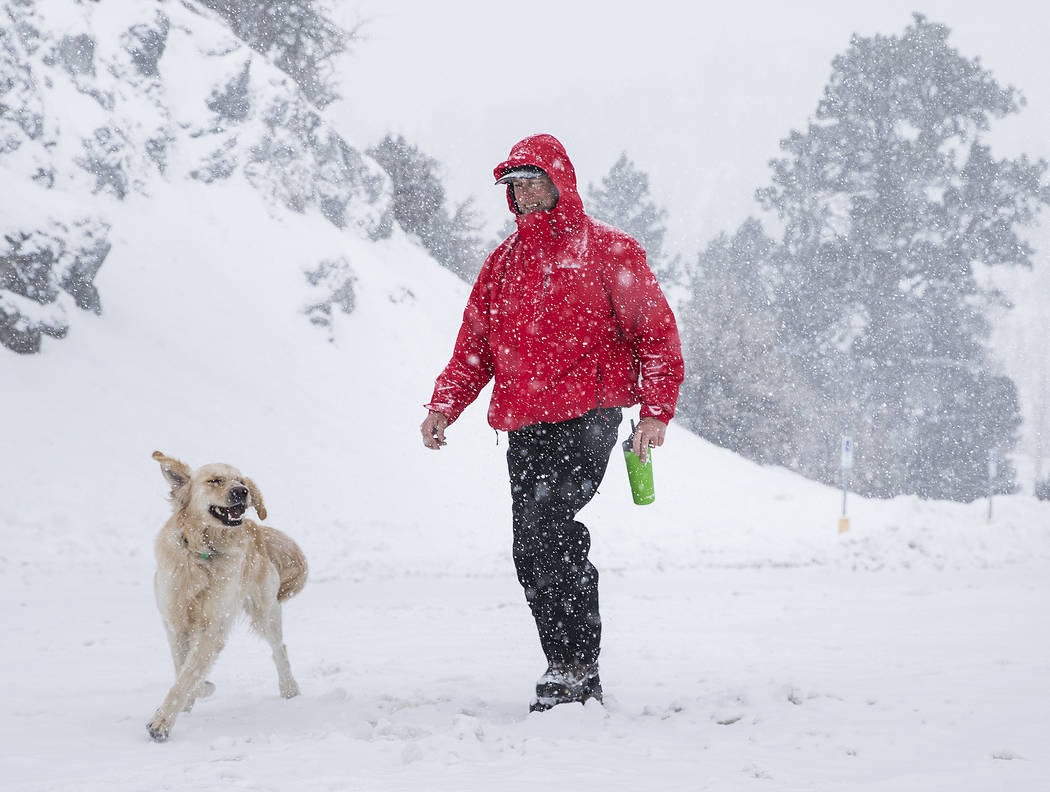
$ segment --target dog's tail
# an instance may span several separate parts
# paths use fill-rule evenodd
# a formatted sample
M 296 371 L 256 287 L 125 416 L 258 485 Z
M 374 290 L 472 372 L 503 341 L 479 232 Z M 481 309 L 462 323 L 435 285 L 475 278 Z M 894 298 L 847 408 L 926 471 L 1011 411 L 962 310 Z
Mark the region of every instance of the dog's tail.
M 280 531 L 261 525 L 258 528 L 269 557 L 278 570 L 280 581 L 277 599 L 283 602 L 298 593 L 305 585 L 308 574 L 308 566 L 304 553 L 292 539 Z

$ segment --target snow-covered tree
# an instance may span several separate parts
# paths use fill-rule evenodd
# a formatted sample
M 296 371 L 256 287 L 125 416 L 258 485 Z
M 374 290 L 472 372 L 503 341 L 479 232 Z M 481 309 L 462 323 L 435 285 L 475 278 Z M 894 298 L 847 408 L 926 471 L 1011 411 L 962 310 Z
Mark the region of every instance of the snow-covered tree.
M 678 280 L 678 257 L 670 257 L 664 250 L 666 209 L 657 206 L 649 195 L 649 176 L 639 169 L 623 152 L 598 186 L 590 184 L 586 193 L 585 204 L 587 212 L 595 218 L 624 231 L 636 239 L 646 251 L 648 264 L 662 284 L 667 285 Z
M 407 233 L 415 235 L 436 260 L 468 282 L 472 282 L 480 270 L 486 252 L 481 248 L 480 223 L 469 199 L 457 205 L 450 211 L 438 161 L 405 140 L 402 136 L 394 137 L 387 135 L 379 144 L 368 150 L 368 154 L 382 166 L 393 182 L 393 216 Z
M 316 0 L 197 0 L 217 12 L 227 21 L 235 34 L 255 50 L 263 54 L 296 82 L 310 101 L 320 108 L 339 98 L 334 89 L 332 60 L 343 52 L 358 37 L 358 29 L 346 31 L 327 16 Z
M 798 405 L 808 398 L 807 387 L 778 338 L 778 322 L 768 295 L 769 272 L 776 254 L 776 242 L 765 235 L 758 221 L 747 220 L 732 237 L 722 233 L 706 247 L 690 271 L 691 294 L 678 313 L 687 373 L 677 408 L 682 422 L 706 439 L 763 463 L 795 464 Z
M 1034 495 L 1040 500 L 1050 500 L 1050 478 L 1046 478 L 1044 479 L 1037 479 L 1034 486 Z
M 993 120 L 1018 112 L 1023 101 L 1013 87 L 1002 87 L 978 60 L 965 58 L 948 44 L 949 29 L 917 15 L 901 36 L 854 37 L 847 51 L 834 59 L 831 79 L 809 127 L 781 141 L 785 156 L 772 162 L 774 184 L 758 193 L 765 206 L 778 212 L 785 228 L 772 297 L 787 345 L 821 398 L 812 403 L 811 420 L 825 424 L 844 412 L 847 424 L 831 429 L 853 434 L 858 448 L 857 485 L 866 493 L 886 496 L 901 493 L 969 500 L 985 493 L 988 452 L 1008 452 L 1020 421 L 1015 384 L 997 373 L 988 351 L 988 310 L 1003 299 L 982 274 L 997 266 L 1029 266 L 1032 250 L 1017 233 L 1050 198 L 1043 161 L 996 159 L 981 137 Z M 812 460 L 806 472 L 831 480 L 831 452 L 822 460 Z M 1001 464 L 999 490 L 1013 488 L 1013 470 Z

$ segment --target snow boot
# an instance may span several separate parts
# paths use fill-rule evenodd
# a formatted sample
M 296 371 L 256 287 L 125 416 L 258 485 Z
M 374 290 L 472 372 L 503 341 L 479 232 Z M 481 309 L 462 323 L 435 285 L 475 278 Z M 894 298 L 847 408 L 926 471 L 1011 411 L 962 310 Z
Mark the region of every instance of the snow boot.
M 536 687 L 536 699 L 530 704 L 530 712 L 539 712 L 548 710 L 560 704 L 571 703 L 584 703 L 590 699 L 595 699 L 601 704 L 603 694 L 597 665 L 565 666 L 550 664 L 546 672 L 538 681 Z

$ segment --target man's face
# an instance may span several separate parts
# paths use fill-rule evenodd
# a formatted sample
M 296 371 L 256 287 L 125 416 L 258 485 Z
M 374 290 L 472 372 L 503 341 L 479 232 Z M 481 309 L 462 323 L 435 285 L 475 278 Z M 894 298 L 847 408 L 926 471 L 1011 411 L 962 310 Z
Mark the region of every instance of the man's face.
M 510 183 L 513 190 L 514 199 L 520 212 L 526 214 L 537 211 L 547 211 L 554 208 L 558 200 L 558 192 L 548 175 L 544 174 L 536 178 L 522 179 L 512 179 Z

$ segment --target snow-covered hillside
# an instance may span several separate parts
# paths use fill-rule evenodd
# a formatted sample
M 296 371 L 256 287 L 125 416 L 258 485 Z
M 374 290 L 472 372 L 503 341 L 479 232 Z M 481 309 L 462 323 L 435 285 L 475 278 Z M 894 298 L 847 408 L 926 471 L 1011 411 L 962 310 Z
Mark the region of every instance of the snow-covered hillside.
M 390 233 L 389 181 L 380 167 L 331 130 L 288 78 L 232 35 L 217 17 L 189 0 L 135 0 L 104 4 L 56 0 L 28 3 L 13 0 L 4 4 L 0 41 L 0 167 L 5 183 L 19 185 L 18 192 L 7 190 L 0 225 L 6 244 L 0 251 L 5 263 L 0 285 L 0 343 L 22 353 L 39 349 L 41 333 L 63 338 L 72 320 L 73 306 L 99 312 L 106 299 L 91 282 L 109 254 L 120 202 L 153 196 L 166 185 L 190 181 L 217 186 L 232 178 L 251 184 L 271 207 L 323 214 L 333 225 L 373 239 Z M 344 263 L 313 261 L 315 278 L 331 288 L 333 276 L 348 274 Z M 181 216 L 155 218 L 187 235 L 215 224 L 210 217 L 199 228 L 180 225 Z
M 94 117 L 96 100 L 75 92 L 45 103 L 56 142 L 1 155 L 0 217 L 33 221 L 58 215 L 98 217 L 111 247 L 95 277 L 102 314 L 67 311 L 68 335 L 27 356 L 0 349 L 0 597 L 5 602 L 0 672 L 9 684 L 0 721 L 4 788 L 18 790 L 271 789 L 275 790 L 522 789 L 1035 790 L 1050 786 L 1046 618 L 1050 613 L 1050 507 L 1023 495 L 996 499 L 991 523 L 986 504 L 849 500 L 851 531 L 836 532 L 842 494 L 779 469 L 761 468 L 673 427 L 655 458 L 658 500 L 651 508 L 631 505 L 624 466 L 615 456 L 599 497 L 585 512 L 602 578 L 607 704 L 526 715 L 532 684 L 543 665 L 528 612 L 513 573 L 503 437 L 486 428 L 482 404 L 467 410 L 439 454 L 423 450 L 417 428 L 434 378 L 450 351 L 467 288 L 394 228 L 383 238 L 384 192 L 354 194 L 341 227 L 315 202 L 289 209 L 281 178 L 319 171 L 266 161 L 262 182 L 241 157 L 267 125 L 256 116 L 225 150 L 241 152 L 228 177 L 208 181 L 191 175 L 207 153 L 227 146 L 231 133 L 210 131 L 207 96 L 251 59 L 252 84 L 268 102 L 295 98 L 294 89 L 189 3 L 85 3 L 68 15 L 41 1 L 37 13 L 96 39 L 96 78 L 127 100 L 128 159 L 141 182 L 120 199 L 84 173 L 57 167 L 52 188 L 33 180 L 27 162 L 69 162 L 61 152 L 119 112 Z M 254 478 L 266 497 L 269 520 L 300 542 L 312 566 L 306 590 L 286 606 L 286 640 L 303 696 L 280 700 L 265 646 L 240 629 L 211 675 L 218 692 L 179 720 L 170 744 L 151 744 L 143 726 L 171 682 L 170 658 L 152 596 L 152 540 L 169 512 L 155 448 L 194 464 L 229 461 Z M 149 88 L 121 87 L 103 53 L 117 54 L 128 10 L 152 16 L 159 7 L 169 20 L 166 47 Z M 163 172 L 136 152 L 147 127 L 170 131 Z M 151 116 L 141 97 L 154 97 L 169 116 Z M 337 307 L 317 308 L 347 283 Z

